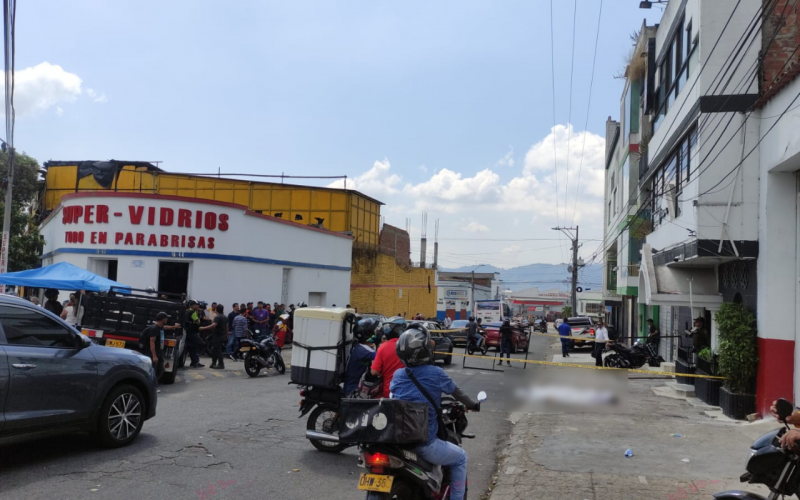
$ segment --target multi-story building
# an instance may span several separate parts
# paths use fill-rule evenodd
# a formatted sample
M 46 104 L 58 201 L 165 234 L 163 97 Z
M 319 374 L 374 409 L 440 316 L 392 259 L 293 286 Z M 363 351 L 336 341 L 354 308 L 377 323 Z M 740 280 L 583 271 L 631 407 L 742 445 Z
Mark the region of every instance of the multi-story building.
M 606 247 L 604 252 L 603 301 L 610 310 L 608 321 L 622 335 L 629 338 L 634 335 L 640 322 L 638 315 L 638 295 L 641 240 L 641 225 L 637 221 L 639 206 L 638 183 L 642 145 L 650 136 L 649 118 L 643 111 L 642 100 L 646 93 L 649 46 L 655 40 L 656 28 L 643 24 L 633 48 L 629 64 L 626 69 L 626 77 L 620 104 L 620 121 L 608 120 L 606 126 L 605 196 L 604 211 L 604 242 Z
M 646 49 L 648 69 L 641 106 L 652 122 L 652 135 L 641 143 L 642 159 L 638 172 L 639 204 L 632 221 L 646 236 L 642 247 L 639 280 L 640 324 L 652 317 L 662 332 L 661 354 L 667 359 L 677 355 L 676 368 L 680 372 L 688 365 L 688 340 L 683 334 L 694 318 L 703 317 L 710 333 L 712 348 L 719 345 L 714 313 L 723 302 L 740 301 L 756 312 L 756 259 L 759 254 L 758 231 L 759 161 L 757 155 L 747 155 L 757 142 L 760 134 L 743 113 L 750 109 L 758 95 L 759 39 L 750 44 L 745 35 L 759 18 L 762 0 L 723 2 L 711 0 L 669 1 L 655 36 Z

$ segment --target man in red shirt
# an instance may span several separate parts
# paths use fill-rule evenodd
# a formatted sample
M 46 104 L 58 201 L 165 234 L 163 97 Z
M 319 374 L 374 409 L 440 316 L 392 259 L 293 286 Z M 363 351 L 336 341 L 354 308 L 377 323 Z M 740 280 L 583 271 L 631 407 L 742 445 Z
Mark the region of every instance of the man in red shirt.
M 406 367 L 396 354 L 396 346 L 398 338 L 406 329 L 406 321 L 400 317 L 394 317 L 387 320 L 383 326 L 383 332 L 387 340 L 380 345 L 377 352 L 371 367 L 371 375 L 382 377 L 382 398 L 388 398 L 390 394 L 390 385 L 396 370 Z

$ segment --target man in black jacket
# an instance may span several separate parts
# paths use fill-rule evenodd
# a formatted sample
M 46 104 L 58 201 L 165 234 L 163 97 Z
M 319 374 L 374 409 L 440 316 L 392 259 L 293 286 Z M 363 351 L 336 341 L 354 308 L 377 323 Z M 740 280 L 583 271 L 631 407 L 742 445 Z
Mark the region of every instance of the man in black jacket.
M 513 347 L 513 343 L 512 339 L 513 333 L 512 327 L 510 325 L 510 321 L 507 319 L 505 319 L 499 331 L 501 339 L 500 354 L 500 364 L 502 364 L 502 359 L 503 353 L 506 353 L 507 359 L 507 365 L 510 366 L 510 354 Z

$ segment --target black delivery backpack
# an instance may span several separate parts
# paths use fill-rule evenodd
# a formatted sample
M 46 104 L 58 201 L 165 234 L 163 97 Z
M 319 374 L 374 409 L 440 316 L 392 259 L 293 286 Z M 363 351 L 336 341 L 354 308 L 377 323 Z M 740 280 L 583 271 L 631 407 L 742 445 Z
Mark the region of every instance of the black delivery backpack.
M 340 415 L 339 440 L 343 443 L 423 444 L 427 442 L 428 434 L 428 414 L 429 404 L 392 399 L 342 399 L 340 405 Z

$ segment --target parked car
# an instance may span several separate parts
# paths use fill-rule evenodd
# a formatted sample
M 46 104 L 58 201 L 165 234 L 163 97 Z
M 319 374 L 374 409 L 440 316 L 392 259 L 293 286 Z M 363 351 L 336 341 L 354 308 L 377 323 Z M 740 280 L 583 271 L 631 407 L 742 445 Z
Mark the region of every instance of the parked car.
M 594 323 L 590 317 L 571 317 L 566 320 L 571 330 L 571 335 L 573 339 L 571 343 L 571 348 L 588 346 L 592 346 L 594 342 L 585 342 L 585 339 L 593 340 L 595 335 L 594 328 Z
M 512 353 L 527 351 L 529 341 L 528 337 L 521 325 L 516 322 L 511 322 L 512 332 Z M 487 325 L 484 325 L 486 341 L 488 347 L 495 347 L 498 352 L 500 350 L 501 340 L 499 330 L 502 325 L 502 322 L 495 322 Z
M 449 354 L 434 354 L 434 361 L 443 360 L 445 365 L 450 365 L 452 361 L 452 355 L 454 344 L 448 333 L 443 332 L 439 332 L 436 330 L 444 330 L 443 325 L 438 322 L 425 320 L 424 321 L 420 320 L 416 321 L 412 320 L 408 322 L 421 324 L 427 328 L 431 333 L 431 338 L 435 344 L 434 350 L 438 353 L 451 353 Z
M 370 318 L 376 319 L 381 324 L 385 322 L 387 318 L 384 315 L 372 313 L 364 313 L 366 314 L 362 314 L 358 315 L 363 319 Z
M 92 432 L 104 446 L 118 447 L 130 444 L 139 434 L 145 421 L 155 416 L 157 399 L 157 383 L 151 359 L 128 349 L 97 345 L 52 313 L 19 298 L 0 296 L 0 392 L 4 397 L 0 402 L 1 437 L 51 430 L 79 430 Z
M 450 338 L 454 344 L 458 344 L 467 345 L 467 330 L 468 320 L 456 320 L 451 323 L 450 330 L 455 330 L 448 333 Z

